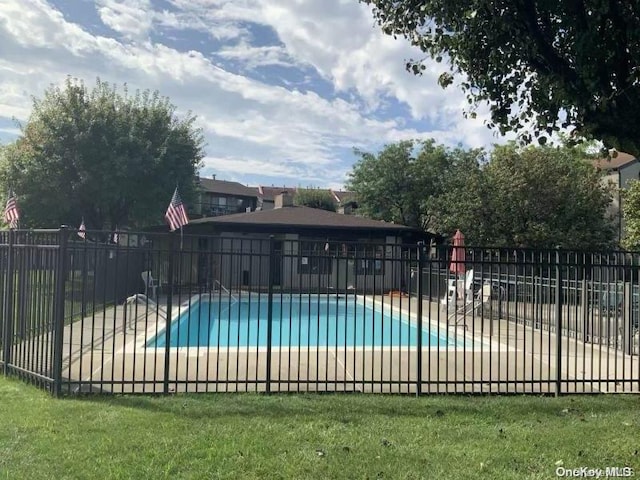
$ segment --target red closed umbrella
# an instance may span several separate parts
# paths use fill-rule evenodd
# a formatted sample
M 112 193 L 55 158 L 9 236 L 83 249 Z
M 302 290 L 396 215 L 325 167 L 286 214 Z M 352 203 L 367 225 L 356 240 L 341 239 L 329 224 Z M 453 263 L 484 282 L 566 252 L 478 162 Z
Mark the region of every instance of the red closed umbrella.
M 463 233 L 459 230 L 457 230 L 453 238 L 453 249 L 451 259 L 450 268 L 450 272 L 461 275 L 464 275 L 465 271 L 465 258 L 464 237 Z

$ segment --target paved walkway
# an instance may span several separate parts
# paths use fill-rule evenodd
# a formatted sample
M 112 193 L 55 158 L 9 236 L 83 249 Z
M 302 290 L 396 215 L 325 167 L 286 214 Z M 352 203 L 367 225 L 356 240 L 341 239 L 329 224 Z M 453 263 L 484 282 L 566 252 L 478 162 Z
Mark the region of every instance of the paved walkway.
M 356 348 L 350 347 L 290 348 L 274 349 L 269 359 L 265 348 L 171 348 L 168 354 L 164 348 L 146 347 L 147 343 L 165 328 L 165 317 L 152 308 L 139 305 L 137 313 L 118 306 L 66 326 L 64 339 L 63 376 L 68 382 L 63 391 L 103 390 L 117 392 L 240 391 L 286 391 L 345 391 L 415 393 L 419 387 L 422 392 L 497 393 L 554 392 L 559 388 L 564 392 L 640 392 L 640 367 L 638 355 L 625 355 L 611 343 L 598 345 L 563 336 L 559 342 L 554 333 L 511 321 L 497 319 L 489 310 L 448 318 L 437 303 L 424 300 L 422 306 L 425 317 L 423 330 L 435 332 L 455 343 L 456 347 L 425 347 L 420 354 L 415 347 Z M 366 298 L 367 302 L 413 319 L 418 308 L 417 299 L 384 297 Z M 169 381 L 165 384 L 165 372 L 168 368 Z M 556 382 L 559 372 L 562 382 Z

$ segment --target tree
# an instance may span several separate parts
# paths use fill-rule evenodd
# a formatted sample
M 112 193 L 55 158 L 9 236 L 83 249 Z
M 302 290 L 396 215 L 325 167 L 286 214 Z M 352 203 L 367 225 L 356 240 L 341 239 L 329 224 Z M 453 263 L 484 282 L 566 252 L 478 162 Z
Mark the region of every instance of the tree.
M 298 188 L 295 195 L 294 200 L 295 204 L 298 205 L 321 209 L 336 212 L 336 207 L 335 202 L 330 192 L 326 190 L 316 189 L 311 188 L 307 189 Z
M 587 0 L 581 2 L 534 0 L 529 1 L 409 0 L 360 0 L 375 6 L 373 14 L 385 33 L 406 38 L 423 52 L 438 62 L 447 61 L 450 65 L 438 80 L 443 88 L 453 83 L 455 76 L 462 75 L 461 86 L 472 106 L 484 101 L 490 101 L 491 117 L 490 127 L 497 127 L 502 132 L 509 130 L 520 132 L 527 143 L 533 138 L 526 130 L 526 120 L 532 120 L 536 127 L 533 133 L 543 143 L 547 135 L 560 127 L 575 126 L 577 135 L 601 140 L 608 146 L 640 156 L 640 55 L 640 5 L 637 1 L 613 0 L 606 2 Z M 426 69 L 422 59 L 407 62 L 407 69 L 418 75 Z
M 491 229 L 493 224 L 492 214 L 488 206 L 491 192 L 482 169 L 488 163 L 483 152 L 480 157 L 477 152 L 457 149 L 457 161 L 453 161 L 442 180 L 444 184 L 439 194 L 432 200 L 433 231 L 450 238 L 457 229 L 461 229 L 465 235 L 467 244 L 474 245 L 494 245 Z
M 360 157 L 349 174 L 347 188 L 353 191 L 358 199 L 359 212 L 372 218 L 419 228 L 431 232 L 437 223 L 434 215 L 434 200 L 445 191 L 447 172 L 456 164 L 463 153 L 475 159 L 483 154 L 481 150 L 466 152 L 460 149 L 451 151 L 441 145 L 437 145 L 432 139 L 423 142 L 407 141 L 387 145 L 377 154 L 356 150 L 355 153 Z
M 640 250 L 640 182 L 636 180 L 632 180 L 627 185 L 626 189 L 621 190 L 622 206 L 623 219 L 625 223 L 624 232 L 624 237 L 622 242 L 624 247 L 630 250 Z
M 361 158 L 354 164 L 352 171 L 348 175 L 347 189 L 353 191 L 359 200 L 359 211 L 364 215 L 374 219 L 398 223 L 409 226 L 422 227 L 418 214 L 419 208 L 418 188 L 415 177 L 415 159 L 413 155 L 414 141 L 405 141 L 394 144 L 386 145 L 378 155 L 356 149 L 354 153 Z
M 480 150 L 456 148 L 452 150 L 428 140 L 422 143 L 406 142 L 385 146 L 378 155 L 363 153 L 350 174 L 350 188 L 358 195 L 360 211 L 372 218 L 406 224 L 449 238 L 458 228 L 464 231 L 468 245 L 489 246 L 551 248 L 558 246 L 566 248 L 591 249 L 611 246 L 614 236 L 614 227 L 606 211 L 612 200 L 610 188 L 602 182 L 601 173 L 585 160 L 580 148 L 530 147 L 522 149 L 513 144 L 495 148 L 489 158 Z
M 143 91 L 130 96 L 125 84 L 122 94 L 113 86 L 99 80 L 91 91 L 83 82 L 68 78 L 63 88 L 50 87 L 41 100 L 33 99 L 33 110 L 18 139 L 0 152 L 0 183 L 16 192 L 22 212 L 21 226 L 56 227 L 63 223 L 77 225 L 83 216 L 88 228 L 113 228 L 124 225 L 135 227 L 160 223 L 175 187 L 179 185 L 181 195 L 186 204 L 194 198 L 196 173 L 203 155 L 203 139 L 200 131 L 194 127 L 195 118 L 190 114 L 181 119 L 176 116 L 176 108 L 157 92 Z
M 601 173 L 590 163 L 584 160 L 577 151 L 568 148 L 532 147 L 520 151 L 512 145 L 495 149 L 486 170 L 487 182 L 492 192 L 491 207 L 496 223 L 493 234 L 499 244 L 549 248 L 559 246 L 564 248 L 597 249 L 611 246 L 614 236 L 613 223 L 606 212 L 613 198 L 609 187 L 602 182 Z
M 474 180 L 466 183 L 461 191 L 450 193 L 447 197 L 470 198 L 475 200 L 461 204 L 448 203 L 450 210 L 441 209 L 440 214 L 443 218 L 462 218 L 459 228 L 468 230 L 471 243 L 479 245 L 514 247 L 588 249 L 599 249 L 612 246 L 614 236 L 614 225 L 607 211 L 612 199 L 612 193 L 607 185 L 603 183 L 601 173 L 580 155 L 580 151 L 569 148 L 531 147 L 520 149 L 513 145 L 495 147 L 488 164 L 482 168 L 480 175 L 473 175 Z M 476 198 L 479 202 L 473 207 Z

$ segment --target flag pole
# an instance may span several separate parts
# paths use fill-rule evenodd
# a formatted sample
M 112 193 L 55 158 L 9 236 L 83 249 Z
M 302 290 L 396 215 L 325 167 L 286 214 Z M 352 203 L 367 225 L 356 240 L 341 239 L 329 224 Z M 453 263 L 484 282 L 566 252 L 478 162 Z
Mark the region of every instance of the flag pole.
M 165 214 L 165 218 L 168 224 L 169 224 L 170 232 L 173 232 L 179 228 L 180 230 L 180 250 L 183 250 L 183 226 L 188 223 L 188 218 L 184 204 L 183 204 L 178 192 L 178 187 L 176 186 L 173 196 Z
M 181 221 L 180 230 L 180 251 L 184 250 L 183 249 L 183 226 Z M 178 191 L 178 182 L 176 182 L 176 191 Z

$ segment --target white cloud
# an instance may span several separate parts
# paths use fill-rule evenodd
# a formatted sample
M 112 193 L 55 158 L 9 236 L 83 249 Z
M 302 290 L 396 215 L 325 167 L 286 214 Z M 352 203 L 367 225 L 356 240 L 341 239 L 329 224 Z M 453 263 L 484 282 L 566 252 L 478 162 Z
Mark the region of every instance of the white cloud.
M 293 67 L 297 65 L 288 54 L 285 48 L 281 46 L 252 46 L 245 41 L 242 41 L 235 45 L 222 47 L 217 53 L 217 56 L 230 60 L 241 61 L 247 68 L 252 69 L 261 66 L 270 66 L 277 65 L 289 67 Z
M 445 69 L 444 65 L 429 60 L 423 76 L 414 76 L 405 70 L 405 59 L 422 58 L 423 54 L 404 41 L 383 35 L 374 23 L 370 7 L 351 1 L 337 0 L 321 2 L 300 2 L 296 0 L 273 0 L 269 2 L 254 0 L 172 0 L 177 7 L 201 16 L 205 22 L 207 17 L 237 22 L 259 22 L 275 31 L 290 57 L 302 65 L 311 65 L 340 92 L 356 91 L 368 108 L 367 114 L 373 112 L 391 98 L 403 103 L 408 107 L 413 120 L 425 120 L 451 130 L 472 130 L 474 134 L 464 135 L 455 142 L 466 142 L 465 137 L 474 139 L 483 138 L 485 146 L 497 140 L 481 121 L 487 117 L 488 108 L 480 107 L 477 120 L 465 119 L 462 113 L 468 106 L 462 93 L 454 88 L 443 90 L 437 83 L 437 78 Z
M 12 128 L 9 127 L 5 128 L 0 128 L 0 132 L 6 134 L 10 137 L 17 137 L 19 136 L 21 132 L 19 128 Z
M 410 56 L 410 48 L 383 35 L 374 27 L 370 11 L 359 3 L 335 0 L 319 2 L 236 0 L 172 0 L 173 11 L 154 11 L 148 0 L 131 2 L 95 0 L 102 20 L 121 35 L 117 38 L 95 35 L 80 25 L 68 21 L 44 0 L 4 0 L 0 15 L 0 117 L 15 116 L 23 120 L 28 116 L 31 95 L 39 96 L 50 83 L 60 84 L 68 74 L 84 79 L 91 85 L 95 77 L 120 84 L 125 82 L 132 88 L 152 88 L 167 96 L 184 112 L 190 110 L 197 114 L 207 140 L 207 168 L 223 172 L 231 179 L 255 174 L 274 179 L 274 183 L 307 183 L 340 185 L 354 158 L 347 153 L 353 146 L 368 149 L 401 139 L 432 136 L 449 145 L 486 146 L 496 140 L 482 123 L 483 111 L 476 120 L 463 120 L 461 112 L 464 100 L 457 91 L 442 91 L 431 78 L 416 78 L 403 70 L 403 55 Z M 196 30 L 227 41 L 210 55 L 209 46 L 193 45 L 190 51 L 180 51 L 151 37 L 157 27 Z M 242 72 L 261 66 L 287 66 L 305 80 L 273 79 L 268 83 L 224 69 L 224 63 L 214 63 L 213 58 L 240 63 Z M 278 42 L 262 44 L 246 22 L 258 23 L 275 31 Z M 403 103 L 412 115 L 404 116 L 395 106 L 386 114 L 377 107 L 395 102 Z M 322 76 L 330 90 L 317 90 L 312 71 Z M 332 90 L 344 93 L 344 98 L 334 97 Z M 148 20 L 139 17 L 144 10 Z
M 96 8 L 103 23 L 122 35 L 129 38 L 142 39 L 146 38 L 149 31 L 151 29 L 153 17 L 151 14 L 152 8 L 150 0 L 96 0 Z
M 176 30 L 184 30 L 186 29 L 208 33 L 213 38 L 223 40 L 230 40 L 248 36 L 248 31 L 237 23 L 232 21 L 216 21 L 212 19 L 205 20 L 198 15 L 193 13 L 172 12 L 165 10 L 154 12 L 154 21 L 159 26 Z

